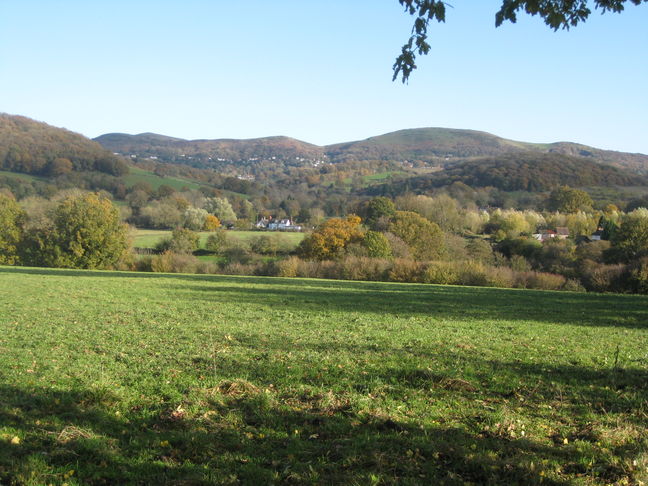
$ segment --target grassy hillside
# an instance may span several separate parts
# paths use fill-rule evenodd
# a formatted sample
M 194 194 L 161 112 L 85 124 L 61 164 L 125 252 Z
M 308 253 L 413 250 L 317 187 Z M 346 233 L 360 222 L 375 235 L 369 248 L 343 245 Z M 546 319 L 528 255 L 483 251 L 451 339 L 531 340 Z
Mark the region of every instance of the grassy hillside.
M 647 399 L 648 297 L 309 280 L 92 272 L 0 267 L 1 310 L 0 315 L 0 484 L 273 484 L 637 484 L 648 479 Z
M 485 132 L 469 130 L 438 128 L 417 128 L 397 131 L 360 141 L 339 144 L 326 147 L 327 155 L 335 160 L 362 160 L 366 159 L 413 160 L 430 160 L 461 157 L 492 155 L 529 150 L 529 144 L 507 140 Z
M 202 186 L 199 183 L 185 179 L 167 176 L 159 176 L 150 171 L 145 170 L 140 168 L 131 166 L 129 172 L 129 174 L 124 177 L 124 182 L 129 188 L 139 182 L 145 182 L 151 185 L 152 189 L 157 189 L 162 185 L 167 185 L 179 191 L 185 189 L 198 189 Z
M 584 158 L 593 162 L 605 164 L 643 174 L 648 173 L 648 155 L 626 153 L 604 150 L 569 142 L 562 142 L 547 144 L 530 143 L 508 140 L 486 132 L 460 129 L 434 128 L 417 128 L 397 131 L 359 141 L 332 145 L 325 147 L 327 155 L 334 161 L 349 160 L 419 160 L 440 163 L 445 163 L 468 158 L 478 157 L 509 156 L 515 154 L 529 154 L 549 153 Z

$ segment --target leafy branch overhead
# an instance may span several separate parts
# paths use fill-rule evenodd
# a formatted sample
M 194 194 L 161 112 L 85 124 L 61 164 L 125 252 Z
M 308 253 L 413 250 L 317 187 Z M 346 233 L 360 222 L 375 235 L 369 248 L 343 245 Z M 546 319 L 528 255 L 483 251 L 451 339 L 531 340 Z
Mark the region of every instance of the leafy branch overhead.
M 502 4 L 495 16 L 495 24 L 497 28 L 507 20 L 515 24 L 519 10 L 531 15 L 539 15 L 546 24 L 554 30 L 563 29 L 568 29 L 586 20 L 592 12 L 587 0 L 502 0 Z M 402 49 L 393 66 L 393 80 L 397 79 L 400 75 L 403 82 L 407 81 L 411 73 L 417 67 L 415 63 L 416 55 L 425 55 L 429 53 L 431 46 L 428 40 L 428 28 L 430 21 L 445 22 L 446 12 L 446 7 L 451 6 L 445 2 L 437 0 L 398 0 L 405 8 L 405 12 L 415 17 L 411 36 Z M 613 12 L 618 13 L 623 11 L 627 2 L 636 5 L 648 2 L 648 0 L 594 0 L 593 8 L 603 12 Z

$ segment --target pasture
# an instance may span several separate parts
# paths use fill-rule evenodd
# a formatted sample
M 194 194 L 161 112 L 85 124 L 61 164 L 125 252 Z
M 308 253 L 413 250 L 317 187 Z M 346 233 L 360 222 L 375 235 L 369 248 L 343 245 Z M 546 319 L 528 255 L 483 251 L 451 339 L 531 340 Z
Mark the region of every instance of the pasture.
M 77 271 L 0 266 L 0 483 L 25 485 L 164 484 L 637 484 L 648 481 L 648 297 L 640 296 L 321 280 Z
M 247 244 L 253 238 L 264 235 L 279 235 L 281 239 L 294 248 L 299 244 L 304 237 L 306 233 L 292 232 L 251 231 L 227 230 L 227 237 L 236 247 L 236 244 Z M 154 248 L 156 244 L 165 238 L 171 238 L 172 231 L 167 230 L 135 229 L 132 234 L 133 242 L 133 246 L 141 248 Z M 199 247 L 204 249 L 207 238 L 212 232 L 198 232 L 200 238 Z

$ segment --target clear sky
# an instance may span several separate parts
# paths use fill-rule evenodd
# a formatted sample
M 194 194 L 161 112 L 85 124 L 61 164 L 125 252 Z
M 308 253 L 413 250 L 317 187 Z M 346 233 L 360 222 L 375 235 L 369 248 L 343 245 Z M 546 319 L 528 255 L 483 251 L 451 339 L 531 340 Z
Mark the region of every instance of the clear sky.
M 411 19 L 395 0 L 185 0 L 181 1 L 111 0 L 0 0 L 0 111 L 24 115 L 94 137 L 107 132 L 153 132 L 185 138 L 248 138 L 283 134 L 319 145 L 361 139 L 399 129 L 433 126 L 484 130 L 507 138 L 533 142 L 574 141 L 603 148 L 648 154 L 648 4 L 628 7 L 624 14 L 594 14 L 585 24 L 569 31 L 553 32 L 538 19 L 522 15 L 517 23 L 494 28 L 494 17 L 501 0 L 457 0 L 448 11 L 446 24 L 431 26 L 432 52 L 420 59 L 408 85 L 391 81 L 391 65 L 410 33 Z

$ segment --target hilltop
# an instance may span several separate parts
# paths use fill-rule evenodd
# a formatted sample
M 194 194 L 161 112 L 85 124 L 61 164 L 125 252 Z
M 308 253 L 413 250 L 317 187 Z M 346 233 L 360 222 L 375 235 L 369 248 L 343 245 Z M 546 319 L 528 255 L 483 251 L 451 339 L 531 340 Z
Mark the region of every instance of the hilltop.
M 319 146 L 287 137 L 270 137 L 245 140 L 220 139 L 212 140 L 186 140 L 149 133 L 136 135 L 118 134 L 103 135 L 94 139 L 112 151 L 144 157 L 156 157 L 163 161 L 195 165 L 218 166 L 225 162 L 244 164 L 266 160 L 280 161 L 294 166 L 309 165 L 323 161 L 335 163 L 374 160 L 397 162 L 417 162 L 436 165 L 446 165 L 472 158 L 531 153 L 551 153 L 583 158 L 595 162 L 631 170 L 637 173 L 648 173 L 648 155 L 609 151 L 570 142 L 539 144 L 510 140 L 482 131 L 442 128 L 417 128 L 397 131 L 362 140 Z
M 126 163 L 98 143 L 76 133 L 25 117 L 0 113 L 0 169 L 10 171 L 35 175 L 56 176 L 75 171 L 95 171 L 118 176 L 129 172 Z
M 231 139 L 199 140 L 187 140 L 150 133 L 134 135 L 111 133 L 93 139 L 109 150 L 130 156 L 154 158 L 164 162 L 179 163 L 200 167 L 215 167 L 231 163 L 243 164 L 265 160 L 281 161 L 290 165 L 303 165 L 299 162 L 323 160 L 327 157 L 321 147 L 284 136 L 276 136 L 243 140 Z

